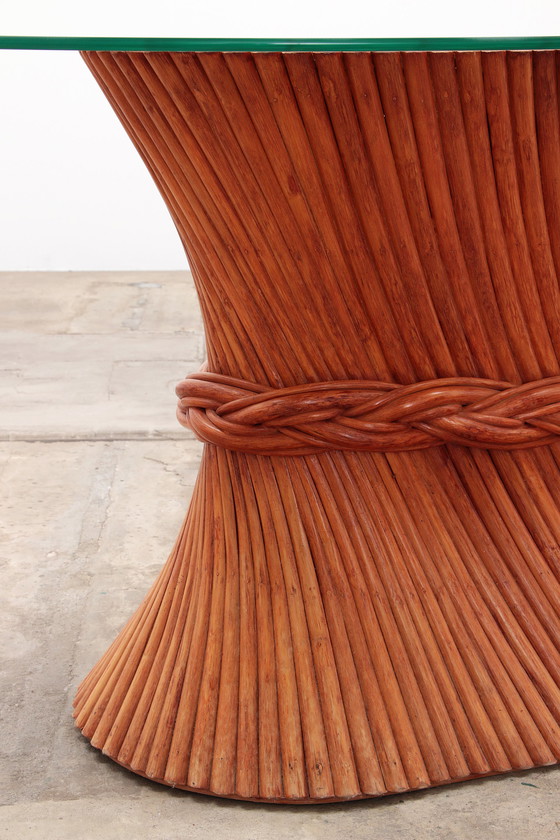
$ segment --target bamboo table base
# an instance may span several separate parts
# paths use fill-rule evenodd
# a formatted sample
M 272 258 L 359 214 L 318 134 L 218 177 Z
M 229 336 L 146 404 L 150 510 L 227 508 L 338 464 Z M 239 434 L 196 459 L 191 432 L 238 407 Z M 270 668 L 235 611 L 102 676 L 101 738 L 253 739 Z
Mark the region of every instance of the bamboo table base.
M 555 52 L 482 53 L 228 54 L 89 53 L 83 54 L 159 185 L 187 250 L 201 302 L 208 339 L 208 371 L 179 384 L 179 418 L 207 442 L 191 506 L 170 558 L 142 605 L 80 687 L 75 702 L 76 723 L 95 746 L 136 773 L 172 786 L 228 797 L 279 802 L 331 801 L 381 795 L 560 761 L 560 370 L 560 136 Z

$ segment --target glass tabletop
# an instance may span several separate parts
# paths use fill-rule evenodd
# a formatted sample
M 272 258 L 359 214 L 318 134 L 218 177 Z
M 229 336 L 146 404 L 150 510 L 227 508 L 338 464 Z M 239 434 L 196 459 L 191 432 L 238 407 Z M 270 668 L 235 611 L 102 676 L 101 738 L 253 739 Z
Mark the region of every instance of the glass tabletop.
M 347 39 L 322 39 L 318 38 L 286 39 L 268 39 L 250 38 L 246 39 L 170 38 L 76 37 L 0 36 L 0 49 L 107 51 L 170 52 L 305 52 L 416 51 L 454 51 L 529 50 L 560 49 L 560 36 L 500 37 L 417 38 Z

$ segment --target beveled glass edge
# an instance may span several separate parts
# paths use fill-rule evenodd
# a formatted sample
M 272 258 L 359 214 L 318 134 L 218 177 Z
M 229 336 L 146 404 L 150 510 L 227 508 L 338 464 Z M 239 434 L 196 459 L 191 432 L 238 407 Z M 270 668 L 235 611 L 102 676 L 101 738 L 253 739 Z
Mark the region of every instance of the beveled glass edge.
M 217 38 L 213 39 L 199 38 L 160 38 L 9 36 L 0 36 L 0 49 L 29 50 L 121 51 L 142 52 L 306 52 L 410 51 L 527 50 L 560 49 L 560 36 L 494 37 L 345 39 L 265 39 L 259 38 L 237 39 Z

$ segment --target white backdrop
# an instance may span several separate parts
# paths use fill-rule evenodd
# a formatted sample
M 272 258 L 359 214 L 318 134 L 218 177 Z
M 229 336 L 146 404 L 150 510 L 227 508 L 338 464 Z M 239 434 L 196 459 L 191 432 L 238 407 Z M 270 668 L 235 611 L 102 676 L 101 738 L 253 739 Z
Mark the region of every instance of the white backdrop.
M 78 53 L 0 51 L 0 270 L 61 270 L 176 269 L 186 265 L 179 239 L 155 186 Z M 371 0 L 297 0 L 269 3 L 264 0 L 212 0 L 192 2 L 172 0 L 98 0 L 94 3 L 69 0 L 0 0 L 0 33 L 7 35 L 73 35 L 210 37 L 406 37 L 560 35 L 560 4 L 555 0 L 473 0 L 456 3 L 446 0 L 401 0 L 393 4 Z

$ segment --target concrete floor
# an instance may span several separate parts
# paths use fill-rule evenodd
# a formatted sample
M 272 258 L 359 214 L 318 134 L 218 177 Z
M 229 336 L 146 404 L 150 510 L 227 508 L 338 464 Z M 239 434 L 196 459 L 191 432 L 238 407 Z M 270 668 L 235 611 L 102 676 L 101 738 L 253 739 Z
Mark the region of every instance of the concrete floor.
M 3 666 L 0 678 L 0 787 L 1 791 L 0 836 L 16 840 L 119 840 L 193 840 L 201 838 L 296 840 L 300 838 L 405 840 L 558 840 L 560 836 L 560 769 L 552 768 L 478 781 L 418 793 L 342 805 L 285 807 L 245 804 L 174 791 L 131 775 L 90 747 L 73 726 L 70 704 L 76 687 L 139 602 L 171 548 L 192 491 L 200 453 L 199 445 L 175 420 L 174 383 L 200 365 L 205 352 L 193 285 L 186 273 L 74 274 L 0 274 L 0 556 L 1 560 L 0 627 Z

